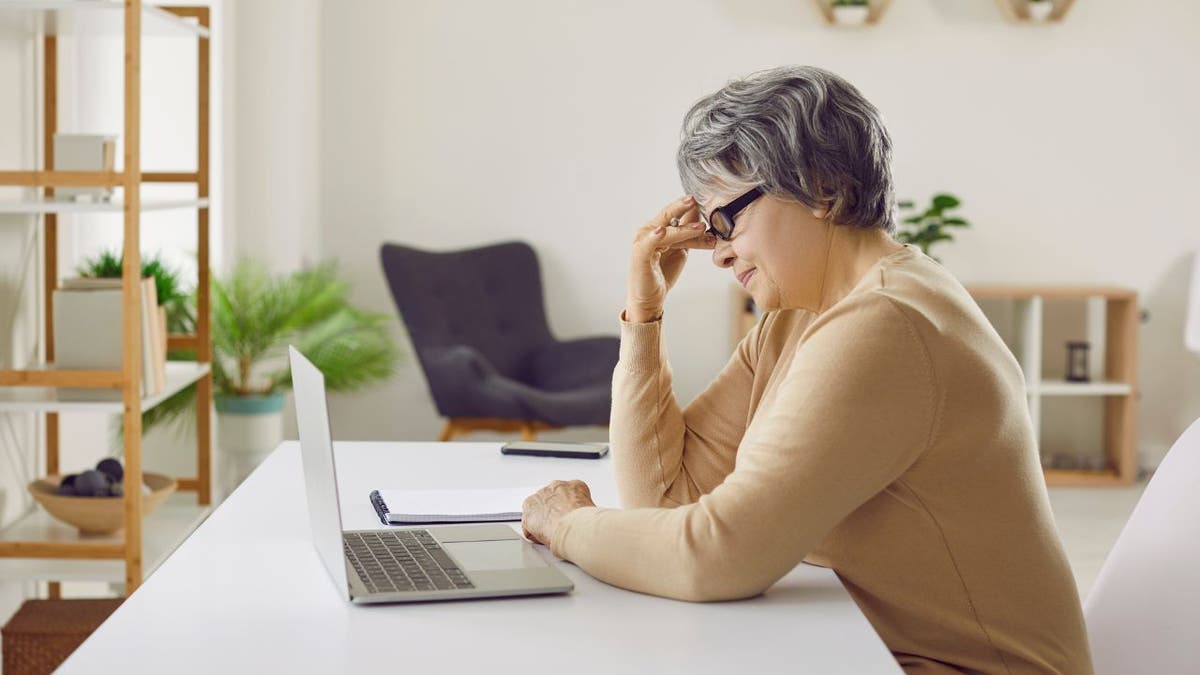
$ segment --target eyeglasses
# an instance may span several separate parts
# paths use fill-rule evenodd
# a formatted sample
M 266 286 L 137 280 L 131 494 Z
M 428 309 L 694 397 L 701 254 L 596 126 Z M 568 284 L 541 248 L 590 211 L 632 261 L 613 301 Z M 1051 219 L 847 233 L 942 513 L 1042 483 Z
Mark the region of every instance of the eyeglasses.
M 706 216 L 701 213 L 701 219 L 705 226 L 705 231 L 727 241 L 732 237 L 736 216 L 764 193 L 760 187 L 755 187 L 725 205 L 714 209 Z

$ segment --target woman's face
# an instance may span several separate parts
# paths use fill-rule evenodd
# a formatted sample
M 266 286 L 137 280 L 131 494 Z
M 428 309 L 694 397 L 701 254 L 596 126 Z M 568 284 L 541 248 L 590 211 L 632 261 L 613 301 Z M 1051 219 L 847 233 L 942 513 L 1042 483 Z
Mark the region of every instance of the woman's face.
M 799 307 L 816 309 L 809 306 L 819 302 L 822 289 L 818 287 L 822 278 L 829 249 L 832 224 L 825 220 L 827 209 L 814 209 L 796 201 L 786 201 L 770 195 L 762 195 L 736 216 L 732 239 L 728 241 L 718 239 L 713 254 L 713 263 L 722 268 L 731 268 L 735 277 L 749 292 L 757 305 L 765 311 Z M 735 199 L 739 194 L 722 194 L 704 200 L 703 208 L 706 213 Z

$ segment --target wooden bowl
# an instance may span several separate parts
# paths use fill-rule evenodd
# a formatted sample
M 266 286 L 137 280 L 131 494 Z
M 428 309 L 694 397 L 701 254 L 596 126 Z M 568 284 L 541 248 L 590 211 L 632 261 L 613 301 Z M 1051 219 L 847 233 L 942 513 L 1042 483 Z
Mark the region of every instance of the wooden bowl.
M 36 501 L 51 515 L 59 520 L 76 527 L 85 535 L 113 534 L 122 530 L 124 526 L 124 497 L 86 497 L 57 495 L 56 490 L 62 479 L 62 475 L 51 475 L 30 483 L 28 489 Z M 144 483 L 152 490 L 142 497 L 143 516 L 153 512 L 171 494 L 177 489 L 177 482 L 174 478 L 154 473 L 143 473 Z

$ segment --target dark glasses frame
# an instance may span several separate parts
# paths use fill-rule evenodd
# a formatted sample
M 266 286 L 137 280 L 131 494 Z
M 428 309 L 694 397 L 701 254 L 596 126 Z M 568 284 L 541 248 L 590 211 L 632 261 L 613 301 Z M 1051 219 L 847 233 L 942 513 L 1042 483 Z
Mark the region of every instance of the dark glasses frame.
M 701 212 L 701 219 L 705 226 L 705 232 L 726 241 L 732 237 L 737 215 L 753 202 L 764 194 L 763 190 L 759 187 L 754 187 L 725 205 L 715 208 L 706 215 Z M 714 219 L 718 222 L 727 222 L 728 226 L 724 232 L 713 225 Z

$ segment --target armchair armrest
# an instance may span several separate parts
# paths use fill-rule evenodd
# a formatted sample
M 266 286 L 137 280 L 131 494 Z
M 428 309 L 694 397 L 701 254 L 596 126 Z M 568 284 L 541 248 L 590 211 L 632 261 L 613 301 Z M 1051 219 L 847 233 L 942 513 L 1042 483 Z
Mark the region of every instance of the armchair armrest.
M 422 353 L 428 384 L 440 414 L 450 417 L 494 417 L 520 419 L 528 416 L 528 412 L 522 400 L 530 390 L 527 386 L 503 376 L 477 349 L 466 345 L 448 345 L 450 346 L 425 348 Z
M 595 385 L 600 382 L 611 382 L 612 372 L 618 360 L 620 340 L 615 335 L 550 342 L 531 355 L 530 372 L 533 386 L 550 391 L 559 391 Z
M 422 350 L 431 385 L 433 380 L 445 382 L 479 381 L 489 376 L 496 375 L 497 371 L 477 349 L 466 345 L 451 345 L 443 347 L 432 347 Z

